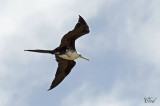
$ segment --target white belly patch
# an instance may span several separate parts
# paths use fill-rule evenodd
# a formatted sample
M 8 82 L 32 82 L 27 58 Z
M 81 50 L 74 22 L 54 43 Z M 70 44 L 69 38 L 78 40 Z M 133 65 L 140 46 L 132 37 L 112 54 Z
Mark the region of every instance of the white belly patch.
M 58 56 L 60 57 L 67 60 L 74 60 L 78 58 L 80 54 L 76 52 L 69 51 L 65 54 L 61 55 Z

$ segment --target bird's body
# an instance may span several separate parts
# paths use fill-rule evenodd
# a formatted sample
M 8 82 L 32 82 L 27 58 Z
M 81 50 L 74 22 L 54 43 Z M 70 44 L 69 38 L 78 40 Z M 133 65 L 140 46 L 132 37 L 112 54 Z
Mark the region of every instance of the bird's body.
M 59 55 L 59 57 L 60 57 L 67 60 L 74 60 L 78 58 L 80 54 L 81 53 L 79 53 L 76 51 L 71 50 L 67 50 L 65 54 Z
M 84 19 L 80 16 L 79 15 L 79 20 L 75 27 L 72 31 L 70 31 L 62 37 L 61 41 L 60 46 L 56 48 L 53 50 L 42 50 L 38 49 L 34 50 L 24 50 L 27 51 L 43 53 L 47 53 L 54 54 L 56 58 L 57 63 L 58 61 L 58 66 L 57 71 L 55 77 L 55 78 L 52 83 L 49 90 L 53 89 L 55 87 L 70 73 L 71 69 L 75 66 L 76 62 L 74 60 L 80 57 L 84 59 L 89 60 L 89 59 L 83 57 L 80 53 L 76 51 L 75 44 L 75 40 L 85 34 L 89 33 L 89 28 L 87 24 Z

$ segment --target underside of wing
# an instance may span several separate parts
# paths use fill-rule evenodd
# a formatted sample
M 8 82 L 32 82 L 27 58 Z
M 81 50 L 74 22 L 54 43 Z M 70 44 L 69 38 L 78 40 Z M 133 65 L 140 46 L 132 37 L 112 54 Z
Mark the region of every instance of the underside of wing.
M 74 44 L 75 46 L 75 40 L 85 34 L 89 33 L 89 28 L 87 24 L 84 19 L 80 16 L 79 15 L 79 19 L 78 22 L 73 30 L 68 32 L 69 33 L 65 34 L 61 40 L 61 42 L 60 47 L 65 46 L 70 46 L 74 48 L 75 50 Z
M 56 55 L 56 61 L 58 62 L 58 66 L 57 71 L 55 77 L 55 78 L 52 83 L 49 89 L 47 90 L 50 90 L 57 86 L 58 84 L 62 82 L 65 77 L 70 73 L 71 69 L 75 66 L 76 62 L 71 60 L 66 60 L 61 58 Z

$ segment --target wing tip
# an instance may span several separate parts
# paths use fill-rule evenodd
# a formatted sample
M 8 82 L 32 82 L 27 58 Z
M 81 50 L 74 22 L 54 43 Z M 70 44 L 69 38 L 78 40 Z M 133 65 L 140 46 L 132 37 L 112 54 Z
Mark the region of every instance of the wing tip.
M 80 14 L 79 17 L 80 18 L 82 18 Z
M 47 91 L 49 91 L 56 87 L 55 85 L 54 87 L 50 87 Z
M 54 88 L 50 88 L 46 91 L 49 91 Z
M 79 19 L 78 22 L 83 24 L 87 25 L 86 21 L 82 18 L 83 17 L 79 15 Z

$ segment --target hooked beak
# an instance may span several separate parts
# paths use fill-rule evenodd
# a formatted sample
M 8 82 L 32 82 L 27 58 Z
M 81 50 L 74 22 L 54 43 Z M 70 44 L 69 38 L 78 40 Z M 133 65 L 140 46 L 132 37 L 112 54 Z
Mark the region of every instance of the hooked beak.
M 90 60 L 86 58 L 81 55 L 79 56 L 84 59 L 89 61 Z

